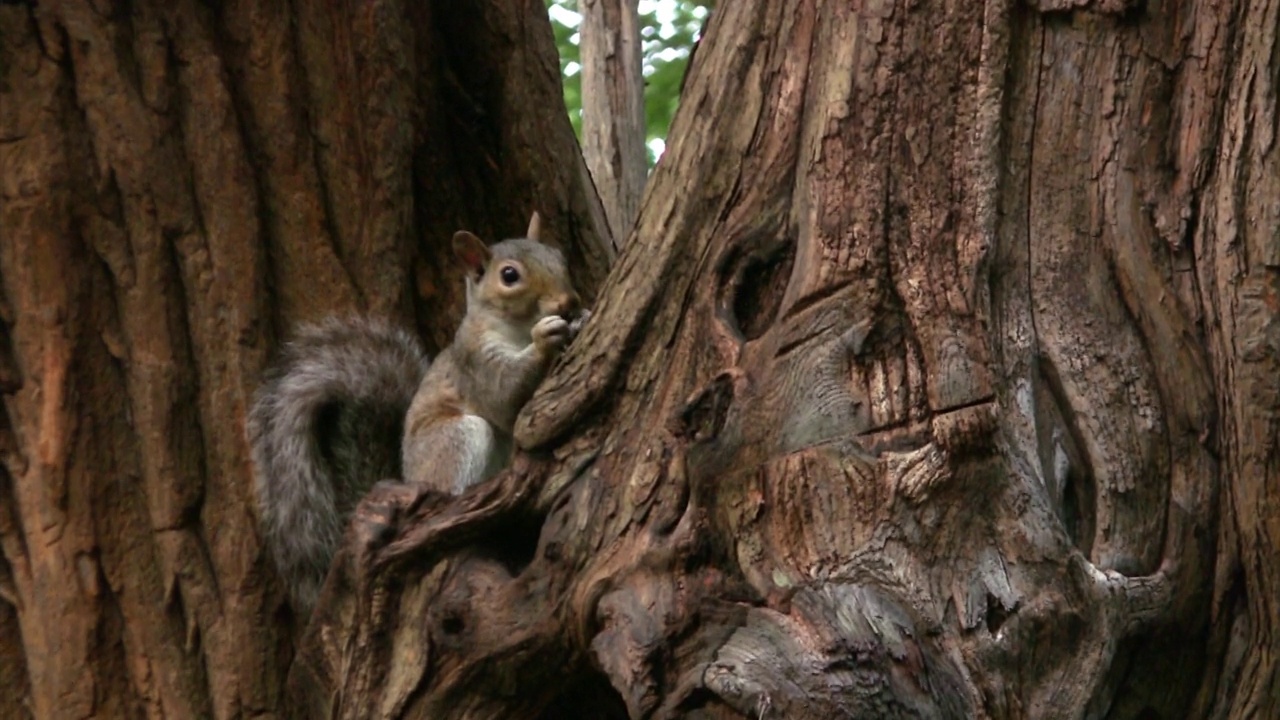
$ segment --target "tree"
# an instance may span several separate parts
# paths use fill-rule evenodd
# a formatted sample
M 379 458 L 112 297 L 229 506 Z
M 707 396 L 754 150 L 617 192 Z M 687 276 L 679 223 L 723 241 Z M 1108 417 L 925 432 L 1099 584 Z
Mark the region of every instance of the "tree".
M 581 4 L 583 22 L 581 32 L 582 43 L 583 133 L 582 153 L 604 206 L 616 247 L 623 242 L 634 224 L 647 178 L 643 93 L 643 77 L 641 73 L 641 36 L 635 0 L 584 0 Z
M 566 245 L 582 290 L 592 298 L 612 259 L 606 226 L 565 115 L 552 35 L 541 4 L 373 2 L 254 3 L 140 2 L 112 8 L 81 2 L 0 5 L 0 385 L 5 407 L 0 419 L 0 718 L 234 718 L 278 713 L 297 629 L 260 547 L 253 514 L 243 424 L 249 397 L 272 350 L 293 323 L 337 313 L 367 311 L 415 324 L 432 350 L 447 340 L 461 315 L 462 291 L 448 245 L 453 231 L 466 227 L 489 239 L 523 232 L 532 209 L 542 212 L 546 232 Z
M 592 321 L 522 416 L 517 438 L 526 450 L 504 476 L 453 499 L 385 486 L 362 505 L 290 670 L 290 696 L 311 712 L 346 717 L 808 717 L 1269 717 L 1277 715 L 1275 492 L 1280 223 L 1275 60 L 1280 7 L 1274 0 L 1158 6 L 1129 3 L 921 3 L 893 6 L 758 0 L 718 5 L 692 63 L 681 104 L 632 238 L 603 284 Z M 204 218 L 192 236 L 156 234 L 172 321 L 142 325 L 143 301 L 113 335 L 110 290 L 127 299 L 148 266 L 116 248 L 165 214 L 119 212 L 137 193 L 97 198 L 113 177 L 87 184 L 58 164 L 42 186 L 8 170 L 30 132 L 63 132 L 5 118 L 4 254 L 6 390 L 6 496 L 20 497 L 0 526 L 10 576 L 67 566 L 57 578 L 94 590 L 91 614 L 62 630 L 110 652 L 148 642 L 165 649 L 94 667 L 96 709 L 182 682 L 220 716 L 276 709 L 288 648 L 254 586 L 269 575 L 246 532 L 191 560 L 196 532 L 244 515 L 243 453 L 217 423 L 234 414 L 263 351 L 223 307 L 277 307 L 258 287 L 232 292 L 208 280 L 201 239 L 226 252 L 255 245 L 204 230 L 237 225 Z M 333 23 L 355 47 L 384 52 L 359 68 L 394 67 L 418 47 L 396 33 L 423 32 L 466 62 L 413 65 L 418 83 L 488 99 L 547 88 L 529 63 L 500 61 L 551 41 L 542 21 L 516 22 L 501 3 L 463 10 L 441 3 L 408 23 Z M 140 502 L 144 514 L 105 516 L 137 488 L 100 468 L 118 461 L 112 441 L 134 447 L 151 479 L 194 453 L 205 494 Z M 72 112 L 51 24 L 19 24 L 4 6 L 4 33 L 43 31 L 41 52 L 5 61 L 7 91 L 49 61 L 47 111 L 110 136 L 115 115 Z M 21 626 L 23 650 L 1 652 L 0 677 L 32 676 L 33 697 L 75 665 L 35 651 L 55 612 L 32 607 L 28 592 L 0 627 Z M 141 623 L 118 565 L 171 569 L 153 592 L 166 623 Z M 106 208 L 138 223 L 82 241 L 50 207 Z M 157 447 L 159 408 L 190 398 L 200 417 L 169 415 L 205 434 Z M 582 204 L 574 161 L 516 187 L 555 187 Z M 367 80 L 348 93 L 309 92 L 298 104 L 397 97 Z M 80 42 L 64 45 L 87 87 L 111 88 Z M 524 133 L 537 122 L 479 113 L 465 127 Z M 455 103 L 433 103 L 414 127 L 435 136 Z M 323 79 L 327 55 L 300 41 L 306 75 Z M 245 113 L 279 109 L 277 92 L 238 100 Z M 322 165 L 315 177 L 387 178 L 376 163 L 342 175 Z M 278 30 L 289 23 L 256 16 L 254 23 L 209 22 L 212 27 Z M 225 657 L 257 658 L 259 665 L 226 683 Z M 176 362 L 151 338 L 178 322 Z M 558 228 L 590 228 L 584 208 L 570 204 Z M 220 632 L 267 653 L 223 656 L 207 647 L 235 647 Z M 63 251 L 81 282 L 50 283 Z M 232 601 L 200 606 L 198 587 L 224 589 Z M 414 163 L 416 183 L 437 182 L 436 163 Z M 530 164 L 539 154 L 513 141 L 500 145 Z M 172 551 L 149 566 L 137 542 Z M 286 199 L 263 170 L 257 194 Z M 73 417 L 108 428 L 68 434 Z M 62 18 L 66 33 L 82 32 L 89 18 Z M 281 314 L 307 306 L 279 292 Z M 184 53 L 181 73 L 210 71 Z M 33 237 L 64 239 L 43 255 Z M 80 513 L 47 532 L 63 507 Z M 85 539 L 122 538 L 98 552 Z M 493 189 L 498 173 L 463 187 Z M 488 31 L 508 41 L 466 44 Z M 257 682 L 257 694 L 220 687 Z M 602 245 L 571 233 L 575 248 Z
M 680 81 L 707 8 L 689 0 L 639 3 L 634 0 L 547 0 L 565 75 L 565 100 L 582 142 L 583 154 L 608 217 L 616 245 L 624 242 L 634 223 L 647 178 L 647 169 L 661 152 L 661 147 L 678 99 Z M 646 153 L 645 138 L 652 142 Z
M 640 0 L 637 10 L 640 27 L 646 140 L 649 166 L 653 166 L 662 152 L 669 127 L 676 108 L 687 64 L 711 6 L 711 0 Z M 582 16 L 576 11 L 578 0 L 547 0 L 560 57 L 563 76 L 565 100 L 576 133 L 581 137 L 583 119 L 581 33 Z

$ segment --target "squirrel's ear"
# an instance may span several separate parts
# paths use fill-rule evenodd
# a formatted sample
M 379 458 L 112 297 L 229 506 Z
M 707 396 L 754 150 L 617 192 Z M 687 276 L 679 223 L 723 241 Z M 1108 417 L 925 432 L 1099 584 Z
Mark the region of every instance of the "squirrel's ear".
M 491 256 L 489 249 L 478 237 L 468 231 L 457 231 L 453 237 L 453 248 L 456 256 L 466 266 L 468 273 L 472 278 L 477 280 L 482 276 Z
M 528 239 L 540 242 L 540 229 L 541 221 L 540 216 L 536 210 L 532 214 L 526 235 Z

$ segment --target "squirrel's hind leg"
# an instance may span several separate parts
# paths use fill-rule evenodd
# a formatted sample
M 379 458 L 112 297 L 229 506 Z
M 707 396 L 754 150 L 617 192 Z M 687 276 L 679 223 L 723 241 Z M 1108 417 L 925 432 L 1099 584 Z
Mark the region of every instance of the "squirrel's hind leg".
M 511 439 L 497 433 L 492 425 L 479 416 L 466 414 L 454 419 L 437 422 L 406 435 L 403 445 L 403 466 L 406 481 L 425 485 L 438 491 L 458 494 L 494 475 L 505 467 L 511 454 Z

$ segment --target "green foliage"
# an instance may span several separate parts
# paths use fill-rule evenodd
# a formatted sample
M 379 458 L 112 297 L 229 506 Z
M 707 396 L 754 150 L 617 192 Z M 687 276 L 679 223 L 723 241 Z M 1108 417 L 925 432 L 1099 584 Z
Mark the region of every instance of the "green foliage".
M 664 141 L 679 100 L 679 91 L 691 51 L 712 5 L 712 0 L 640 0 L 638 6 L 641 28 L 642 52 L 642 71 L 645 78 L 644 98 L 646 125 L 646 142 L 651 168 L 666 145 Z M 565 101 L 575 132 L 581 137 L 582 108 L 579 39 L 580 14 L 576 10 L 578 0 L 546 0 L 560 55 Z

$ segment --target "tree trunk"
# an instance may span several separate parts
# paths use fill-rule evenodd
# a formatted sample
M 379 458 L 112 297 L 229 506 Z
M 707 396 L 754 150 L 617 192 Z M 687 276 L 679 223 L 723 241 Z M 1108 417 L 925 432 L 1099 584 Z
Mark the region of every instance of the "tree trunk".
M 640 28 L 636 0 L 579 0 L 582 22 L 580 27 L 582 70 L 582 151 L 605 210 L 616 248 L 625 242 L 636 220 L 648 175 L 645 145 L 646 136 Z
M 1280 555 L 1275 550 L 1280 449 L 1280 217 L 1278 1 L 886 3 L 745 0 L 718 4 L 692 63 L 681 106 L 636 229 L 599 295 L 594 317 L 520 419 L 521 454 L 509 472 L 452 500 L 383 485 L 362 504 L 297 651 L 254 531 L 239 422 L 276 326 L 353 307 L 411 317 L 438 346 L 459 306 L 442 239 L 458 227 L 512 234 L 535 200 L 567 242 L 587 295 L 607 264 L 556 90 L 550 36 L 539 6 L 365 3 L 277 14 L 269 8 L 135 5 L 128 16 L 0 5 L 0 233 L 0 388 L 4 393 L 0 522 L 0 680 L 24 687 L 34 717 L 232 717 L 291 709 L 298 717 L 743 717 L 1240 718 L 1280 716 Z M 22 701 L 0 693 L 0 717 L 22 716 Z
M 449 248 L 453 231 L 466 227 L 491 240 L 522 233 L 534 208 L 544 216 L 544 234 L 566 246 L 584 294 L 593 296 L 612 259 L 606 227 L 566 116 L 551 29 L 541 2 L 421 3 L 404 1 L 268 3 L 137 2 L 114 8 L 70 2 L 0 5 L 0 391 L 5 394 L 0 426 L 0 718 L 229 718 L 269 716 L 281 709 L 293 624 L 256 532 L 243 427 L 246 405 L 272 349 L 295 322 L 358 310 L 415 323 L 433 350 L 449 339 L 462 313 L 462 277 Z
M 406 491 L 372 496 L 361 511 L 294 669 L 296 696 L 337 717 L 623 717 L 1245 718 L 1277 715 L 1274 524 L 1266 492 L 1276 487 L 1277 322 L 1276 3 L 1064 6 L 963 2 L 890 5 L 761 0 L 719 5 L 695 59 L 669 143 L 636 228 L 584 333 L 523 415 L 517 434 L 528 453 L 502 478 L 447 504 Z

